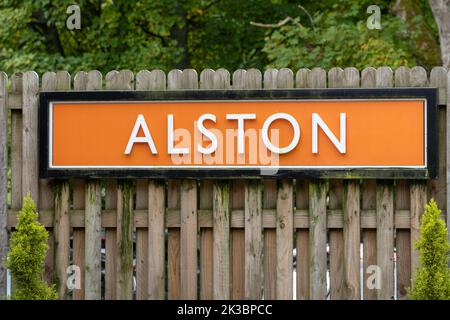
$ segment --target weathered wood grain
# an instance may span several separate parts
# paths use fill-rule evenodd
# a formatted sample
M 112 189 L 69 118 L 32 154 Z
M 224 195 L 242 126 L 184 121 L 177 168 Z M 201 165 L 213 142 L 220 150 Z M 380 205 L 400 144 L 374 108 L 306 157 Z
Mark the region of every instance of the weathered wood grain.
M 358 180 L 349 180 L 344 185 L 344 202 L 343 204 L 344 220 L 343 232 L 344 236 L 344 268 L 345 294 L 345 298 L 351 300 L 358 300 L 361 298 L 360 287 L 360 186 Z
M 310 213 L 309 245 L 310 285 L 310 299 L 317 300 L 326 299 L 327 292 L 326 283 L 327 259 L 326 248 L 327 243 L 326 228 L 326 205 L 327 187 L 326 182 L 318 180 L 320 181 L 310 181 L 309 186 L 309 207 Z
M 214 223 L 213 232 L 214 240 L 213 263 L 213 285 L 214 291 L 213 295 L 214 299 L 225 300 L 229 299 L 230 295 L 230 249 L 229 245 L 230 241 L 230 185 L 229 181 L 216 181 L 213 186 L 213 217 Z
M 5 257 L 8 251 L 8 243 L 7 220 L 8 198 L 8 78 L 5 72 L 0 72 L 0 296 L 5 296 L 7 284 L 6 281 L 6 276 Z
M 380 287 L 378 291 L 378 299 L 385 300 L 393 299 L 394 295 L 394 278 L 393 271 L 394 267 L 393 263 L 394 249 L 394 221 L 393 213 L 394 209 L 393 188 L 392 182 L 386 181 L 378 181 L 377 188 L 377 202 L 376 206 L 377 212 L 377 265 L 382 269 Z
M 245 283 L 244 279 L 245 275 L 245 232 L 243 227 L 231 229 L 231 241 L 230 252 L 232 252 L 230 266 L 231 264 L 231 299 L 236 300 L 240 300 L 244 299 L 245 293 Z M 233 209 L 240 209 L 243 211 L 245 202 L 244 198 L 245 192 L 245 187 L 244 180 L 234 180 L 232 183 L 232 191 L 231 196 Z
M 11 110 L 11 138 L 10 155 L 11 161 L 10 165 L 11 171 L 11 208 L 20 208 L 22 205 L 22 110 Z M 17 72 L 11 78 L 11 94 L 18 95 L 22 104 L 22 81 L 23 73 Z
M 148 239 L 148 233 L 151 219 L 149 215 L 147 221 L 149 222 L 148 227 L 139 227 L 135 225 L 136 229 L 136 300 L 148 300 L 148 286 L 149 282 L 148 275 L 149 270 L 148 266 L 150 261 L 149 254 L 151 252 L 148 247 L 150 243 Z M 136 210 L 141 210 L 145 212 L 144 214 L 148 215 L 149 207 L 148 208 L 149 200 L 149 181 L 146 179 L 140 179 L 136 181 L 136 201 L 135 206 Z M 137 214 L 135 210 L 134 215 Z
M 180 229 L 178 225 L 177 229 L 168 227 L 168 251 L 167 264 L 168 299 L 173 300 L 180 299 L 181 296 L 180 289 Z M 168 198 L 167 202 L 168 210 L 175 208 L 180 209 L 180 180 L 168 180 Z
M 211 226 L 203 227 L 200 224 L 200 216 L 198 218 L 200 233 L 200 300 L 212 300 L 214 297 L 214 287 L 213 283 L 214 273 L 213 269 L 214 259 L 214 236 L 213 231 L 214 223 L 214 216 L 211 220 Z M 213 190 L 214 180 L 201 180 L 200 185 L 199 212 L 204 209 L 211 210 L 211 215 L 213 216 Z
M 262 188 L 260 180 L 247 180 L 245 187 L 245 299 L 261 299 L 263 294 L 263 284 L 264 280 L 263 267 L 263 239 L 262 216 Z
M 28 192 L 36 204 L 39 208 L 39 200 L 38 157 L 38 103 L 39 81 L 39 77 L 35 71 L 28 71 L 23 74 L 23 95 L 22 124 L 22 196 L 25 196 Z

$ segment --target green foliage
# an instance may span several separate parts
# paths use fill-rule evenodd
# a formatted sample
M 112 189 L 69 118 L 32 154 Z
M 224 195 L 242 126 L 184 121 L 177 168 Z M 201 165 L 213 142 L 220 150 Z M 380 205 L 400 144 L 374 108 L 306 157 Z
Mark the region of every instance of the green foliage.
M 43 225 L 38 222 L 38 217 L 35 204 L 28 193 L 23 202 L 23 207 L 18 216 L 18 222 L 15 230 L 12 234 L 10 244 L 10 251 L 7 256 L 6 265 L 11 271 L 14 285 L 14 289 L 12 299 L 19 300 L 54 300 L 58 298 L 57 294 L 53 287 L 49 287 L 43 280 L 43 269 L 46 253 L 48 249 L 47 240 L 48 234 Z
M 382 10 L 381 20 L 382 30 L 369 30 L 366 26 L 367 15 L 366 10 L 373 0 L 347 0 L 301 1 L 302 9 L 298 7 L 298 1 L 290 0 L 112 0 L 103 1 L 85 0 L 76 1 L 81 11 L 81 30 L 70 30 L 66 29 L 67 7 L 74 2 L 70 0 L 2 0 L 0 4 L 0 69 L 10 74 L 18 71 L 35 70 L 39 73 L 54 70 L 66 70 L 72 73 L 82 70 L 97 69 L 104 73 L 114 69 L 130 69 L 134 71 L 158 68 L 165 70 L 190 67 L 200 70 L 207 68 L 226 68 L 231 71 L 240 68 L 290 67 L 294 68 L 319 66 L 325 68 L 354 66 L 360 69 L 370 65 L 374 67 L 388 65 L 394 68 L 401 65 L 429 64 L 437 59 L 425 59 L 423 55 L 440 55 L 426 40 L 431 37 L 421 37 L 421 29 L 430 29 L 437 40 L 437 31 L 427 0 L 420 0 L 414 19 L 420 19 L 423 23 L 404 22 L 392 12 L 393 1 L 385 0 L 376 1 Z M 293 18 L 289 23 L 277 28 L 261 28 L 250 23 L 276 24 L 287 17 Z
M 387 66 L 394 68 L 405 65 L 410 66 L 415 65 L 415 60 L 407 36 L 407 32 L 404 22 L 398 18 L 387 13 L 382 13 L 382 30 L 372 30 L 367 28 L 366 19 L 370 16 L 366 13 L 367 1 L 356 2 L 352 1 L 340 1 L 332 5 L 333 10 L 329 12 L 318 12 L 313 15 L 312 22 L 299 16 L 289 23 L 268 33 L 263 51 L 266 52 L 271 66 L 278 68 L 282 67 L 301 68 L 305 67 L 310 68 L 318 66 L 328 69 L 334 67 L 355 67 L 361 70 L 368 66 L 376 67 Z
M 450 300 L 450 270 L 448 267 L 448 256 L 450 248 L 447 238 L 447 229 L 444 221 L 440 218 L 441 210 L 439 210 L 435 201 L 431 199 L 422 218 L 421 232 L 420 237 L 416 244 L 416 248 L 419 250 L 420 266 L 416 273 L 412 282 L 412 287 L 408 293 L 409 299 L 420 300 Z
M 232 68 L 248 66 L 262 68 L 268 62 L 261 50 L 264 44 L 264 30 L 253 27 L 249 21 L 266 19 L 268 11 L 273 19 L 282 19 L 289 11 L 290 5 L 283 1 L 251 0 L 141 0 L 133 1 L 125 0 L 103 1 L 83 0 L 77 1 L 81 12 L 81 30 L 67 30 L 66 21 L 69 16 L 66 12 L 68 6 L 74 4 L 71 0 L 50 1 L 46 0 L 5 0 L 0 3 L 0 68 L 9 73 L 32 69 L 40 73 L 50 70 L 67 70 L 73 72 L 84 70 L 98 69 L 104 73 L 114 69 L 130 69 L 134 71 L 157 68 L 165 70 L 190 67 L 201 69 L 207 67 L 217 68 L 221 67 Z

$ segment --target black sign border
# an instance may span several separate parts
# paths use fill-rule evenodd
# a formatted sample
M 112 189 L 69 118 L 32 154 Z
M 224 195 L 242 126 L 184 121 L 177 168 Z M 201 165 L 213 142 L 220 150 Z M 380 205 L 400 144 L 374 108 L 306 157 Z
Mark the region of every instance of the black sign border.
M 221 178 L 303 178 L 311 179 L 328 178 L 359 179 L 363 178 L 374 179 L 435 179 L 438 175 L 438 143 L 437 106 L 438 88 L 346 88 L 344 89 L 294 89 L 254 90 L 183 90 L 161 91 L 64 91 L 40 92 L 39 97 L 40 104 L 39 111 L 39 177 L 44 178 L 72 178 L 76 177 L 93 178 Z M 280 168 L 274 175 L 261 175 L 261 169 L 169 169 L 165 170 L 157 169 L 55 169 L 48 166 L 49 107 L 51 102 L 78 101 L 131 101 L 194 100 L 244 100 L 323 99 L 384 99 L 418 98 L 427 100 L 427 167 L 423 169 L 401 168 L 385 168 L 311 169 L 286 169 Z

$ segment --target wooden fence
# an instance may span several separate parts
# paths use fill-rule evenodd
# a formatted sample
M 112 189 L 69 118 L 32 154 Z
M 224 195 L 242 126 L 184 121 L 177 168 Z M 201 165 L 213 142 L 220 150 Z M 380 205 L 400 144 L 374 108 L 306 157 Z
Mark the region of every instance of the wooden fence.
M 437 66 L 429 75 L 422 67 L 392 69 L 385 67 L 376 69 L 368 67 L 360 72 L 354 68 L 324 70 L 319 68 L 298 70 L 296 74 L 288 69 L 260 71 L 255 69 L 235 71 L 232 75 L 224 69 L 202 71 L 199 76 L 195 70 L 173 70 L 166 74 L 158 70 L 133 73 L 127 70 L 109 72 L 103 80 L 99 71 L 79 72 L 73 78 L 66 72 L 47 72 L 41 78 L 33 71 L 13 74 L 9 82 L 5 73 L 0 73 L 0 168 L 0 259 L 6 254 L 8 233 L 15 225 L 17 212 L 21 207 L 23 197 L 28 191 L 38 204 L 40 220 L 49 231 L 49 250 L 45 265 L 45 278 L 57 284 L 60 297 L 70 299 L 132 299 L 135 274 L 135 299 L 293 299 L 325 299 L 375 299 L 405 298 L 411 275 L 418 263 L 413 244 L 418 237 L 420 217 L 427 199 L 434 197 L 445 213 L 447 200 L 446 136 L 447 70 Z M 394 87 L 439 86 L 439 179 L 427 182 L 410 180 L 275 180 L 270 178 L 258 180 L 98 180 L 46 180 L 38 178 L 38 92 L 60 90 L 138 90 L 296 88 Z M 70 264 L 81 268 L 81 288 L 67 290 L 67 268 Z M 373 289 L 366 287 L 371 264 L 381 267 L 381 288 Z M 0 288 L 4 296 L 6 285 L 6 271 L 0 268 Z M 360 280 L 360 258 L 361 250 L 364 279 Z M 329 294 L 327 287 L 327 270 L 329 274 Z

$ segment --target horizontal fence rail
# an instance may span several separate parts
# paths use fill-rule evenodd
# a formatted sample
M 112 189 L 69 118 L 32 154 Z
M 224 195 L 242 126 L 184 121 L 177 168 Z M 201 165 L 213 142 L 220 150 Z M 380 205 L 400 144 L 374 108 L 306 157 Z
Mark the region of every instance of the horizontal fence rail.
M 447 133 L 447 95 L 448 71 L 441 67 L 432 68 L 430 75 L 421 67 L 391 69 L 387 67 L 375 68 L 368 67 L 360 72 L 356 68 L 301 69 L 294 73 L 291 69 L 239 70 L 231 73 L 224 69 L 215 70 L 207 69 L 198 74 L 194 69 L 172 70 L 166 74 L 160 70 L 132 72 L 128 70 L 108 72 L 104 77 L 99 71 L 79 72 L 73 76 L 64 71 L 44 73 L 41 78 L 33 71 L 13 74 L 9 80 L 5 73 L 0 73 L 0 169 L 0 259 L 6 255 L 9 234 L 15 227 L 23 196 L 29 192 L 38 205 L 39 219 L 49 232 L 49 249 L 45 263 L 45 280 L 56 284 L 60 299 L 394 299 L 406 299 L 412 276 L 418 264 L 418 255 L 413 246 L 419 235 L 420 218 L 427 200 L 433 196 L 444 213 L 447 205 Z M 352 88 L 423 87 L 439 87 L 439 178 L 435 180 L 330 179 L 326 180 L 280 179 L 201 180 L 183 179 L 82 179 L 60 180 L 38 179 L 38 91 L 223 89 Z M 75 288 L 67 286 L 69 265 L 80 267 L 80 286 Z M 6 294 L 7 281 L 6 270 L 0 268 L 0 295 Z M 373 267 L 379 268 L 381 281 L 373 288 Z

